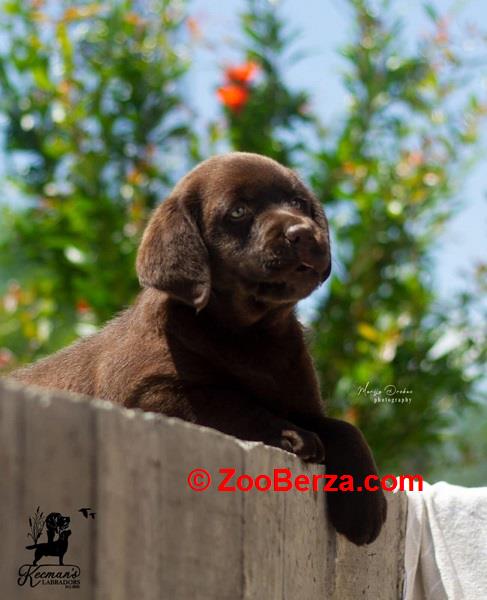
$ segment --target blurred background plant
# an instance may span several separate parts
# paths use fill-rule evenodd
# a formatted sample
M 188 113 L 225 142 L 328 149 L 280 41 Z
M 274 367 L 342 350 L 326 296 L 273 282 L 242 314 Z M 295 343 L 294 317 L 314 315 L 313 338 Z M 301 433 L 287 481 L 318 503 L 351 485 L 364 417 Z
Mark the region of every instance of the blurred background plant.
M 18 192 L 18 200 L 3 208 L 1 239 L 2 286 L 5 294 L 1 316 L 0 338 L 18 361 L 30 360 L 89 332 L 129 302 L 138 289 L 133 270 L 134 254 L 139 236 L 151 208 L 163 197 L 178 163 L 170 156 L 189 153 L 191 134 L 187 124 L 188 118 L 177 85 L 189 64 L 177 51 L 177 37 L 186 15 L 173 3 L 161 0 L 155 4 L 157 19 L 135 12 L 131 1 L 96 4 L 49 3 L 12 0 L 3 5 L 2 26 L 3 52 L 0 59 L 1 113 L 4 120 L 7 176 Z
M 265 0 L 247 0 L 239 20 L 238 61 L 223 66 L 213 99 L 222 113 L 198 130 L 189 87 L 192 59 L 204 44 L 212 46 L 191 12 L 191 3 L 157 0 L 147 5 L 124 0 L 94 4 L 11 0 L 3 4 L 0 64 L 0 108 L 5 138 L 5 199 L 0 227 L 0 369 L 7 370 L 56 349 L 80 335 L 87 335 L 132 300 L 138 289 L 133 266 L 135 248 L 149 212 L 186 168 L 213 152 L 231 149 L 264 153 L 298 169 L 309 182 L 328 211 L 334 238 L 334 277 L 300 312 L 311 329 L 312 349 L 330 412 L 360 426 L 374 449 L 381 470 L 414 471 L 463 483 L 481 483 L 485 475 L 486 406 L 484 365 L 486 356 L 485 264 L 475 264 L 466 276 L 464 288 L 444 302 L 434 290 L 433 251 L 443 227 L 463 205 L 457 201 L 468 167 L 479 153 L 479 130 L 487 105 L 469 85 L 477 73 L 457 48 L 447 18 L 428 3 L 424 10 L 431 24 L 428 35 L 408 41 L 393 1 L 340 0 L 353 26 L 343 56 L 347 65 L 343 78 L 350 99 L 339 120 L 325 124 L 312 107 L 312 90 L 288 84 L 286 70 L 301 57 L 302 37 L 289 27 L 280 6 Z

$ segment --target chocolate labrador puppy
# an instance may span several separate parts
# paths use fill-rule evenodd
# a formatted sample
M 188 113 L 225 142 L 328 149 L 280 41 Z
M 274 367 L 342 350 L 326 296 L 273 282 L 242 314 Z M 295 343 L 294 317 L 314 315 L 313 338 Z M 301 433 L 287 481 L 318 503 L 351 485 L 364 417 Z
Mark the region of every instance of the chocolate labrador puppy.
M 163 413 L 217 429 L 245 440 L 255 440 L 293 452 L 306 461 L 326 463 L 328 473 L 353 475 L 355 486 L 363 485 L 365 476 L 377 473 L 373 458 L 361 433 L 349 423 L 325 417 L 316 376 L 294 308 L 330 275 L 331 261 L 327 220 L 319 202 L 291 170 L 264 156 L 237 152 L 211 158 L 195 168 L 178 183 L 169 197 L 156 209 L 146 229 L 138 253 L 136 268 L 143 289 L 134 305 L 112 320 L 98 333 L 32 365 L 12 373 L 13 377 L 27 384 L 69 390 L 106 399 L 121 405 Z M 371 543 L 378 535 L 386 516 L 386 502 L 382 492 L 329 492 L 327 499 L 329 516 L 336 529 L 356 544 Z

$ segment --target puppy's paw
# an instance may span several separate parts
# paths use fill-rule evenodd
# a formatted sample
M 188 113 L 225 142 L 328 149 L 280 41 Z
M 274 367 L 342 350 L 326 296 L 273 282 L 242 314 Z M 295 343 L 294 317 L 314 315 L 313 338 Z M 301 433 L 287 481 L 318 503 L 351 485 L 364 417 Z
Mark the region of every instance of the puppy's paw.
M 327 501 L 329 517 L 337 531 L 345 536 L 352 542 L 357 545 L 369 544 L 377 538 L 386 519 L 387 513 L 387 502 L 382 490 L 375 491 L 333 492 L 327 493 Z
M 285 429 L 281 431 L 280 447 L 287 451 L 295 454 L 305 461 L 316 463 L 323 463 L 325 456 L 324 446 L 317 434 L 306 430 L 295 428 L 297 429 Z

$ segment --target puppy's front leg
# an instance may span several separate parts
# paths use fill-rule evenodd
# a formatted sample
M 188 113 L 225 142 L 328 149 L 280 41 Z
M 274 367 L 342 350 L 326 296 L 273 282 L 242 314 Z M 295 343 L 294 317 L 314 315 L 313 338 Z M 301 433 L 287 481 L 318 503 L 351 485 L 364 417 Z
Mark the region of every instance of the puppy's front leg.
M 244 440 L 253 441 L 261 441 L 268 445 L 274 446 L 295 454 L 306 461 L 320 463 L 324 462 L 324 449 L 318 435 L 277 416 L 242 393 L 232 390 L 209 388 L 201 390 L 194 390 L 187 395 L 187 401 L 190 405 L 196 423 L 211 427 Z
M 387 502 L 381 489 L 374 491 L 366 491 L 365 480 L 368 475 L 377 475 L 377 469 L 371 452 L 361 432 L 351 424 L 340 420 L 317 415 L 294 415 L 293 420 L 301 426 L 317 433 L 324 445 L 326 458 L 325 460 L 327 472 L 334 475 L 351 475 L 353 479 L 355 491 L 336 491 L 327 493 L 327 502 L 329 517 L 338 532 L 343 534 L 356 545 L 369 544 L 377 538 L 386 519 L 387 511 Z M 373 486 L 378 485 L 378 480 L 370 480 Z
M 252 441 L 259 441 L 295 454 L 307 462 L 324 463 L 324 449 L 318 435 L 277 416 L 245 394 L 232 389 L 210 387 L 187 387 L 176 389 L 156 385 L 137 397 L 137 402 L 130 404 L 149 411 L 160 412 L 169 416 L 174 416 L 201 425 L 210 427 L 243 440 Z

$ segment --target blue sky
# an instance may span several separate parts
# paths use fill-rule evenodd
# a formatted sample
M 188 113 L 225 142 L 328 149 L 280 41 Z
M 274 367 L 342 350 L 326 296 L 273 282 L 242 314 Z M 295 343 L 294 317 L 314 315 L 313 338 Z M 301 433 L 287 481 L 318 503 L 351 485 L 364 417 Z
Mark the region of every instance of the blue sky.
M 287 74 L 288 83 L 310 90 L 314 108 L 326 123 L 332 123 L 342 112 L 346 97 L 340 78 L 344 65 L 337 50 L 348 41 L 352 24 L 344 0 L 282 0 L 276 2 L 292 27 L 300 30 L 302 35 L 298 45 L 310 54 L 298 64 L 291 67 Z M 448 298 L 453 289 L 463 289 L 465 280 L 464 271 L 469 270 L 473 262 L 485 258 L 487 247 L 487 129 L 486 125 L 483 132 L 484 142 L 478 164 L 468 176 L 459 196 L 463 203 L 462 209 L 447 226 L 435 249 L 435 280 L 441 297 Z M 241 58 L 241 54 L 230 49 L 238 39 L 238 14 L 245 5 L 245 0 L 227 0 L 220 2 L 205 0 L 192 0 L 190 10 L 199 23 L 206 38 L 212 42 L 212 51 L 202 49 L 198 50 L 190 81 L 190 95 L 205 119 L 216 117 L 218 108 L 214 95 L 215 88 L 221 81 L 220 66 Z M 428 28 L 420 0 L 395 0 L 396 10 L 404 19 L 408 35 L 418 37 Z M 475 23 L 487 31 L 487 0 L 471 0 L 466 2 L 456 2 L 463 10 L 455 16 L 455 20 Z M 479 91 L 487 98 L 487 69 L 483 68 L 476 76 Z M 448 0 L 441 0 L 434 3 L 442 12 L 454 4 Z

